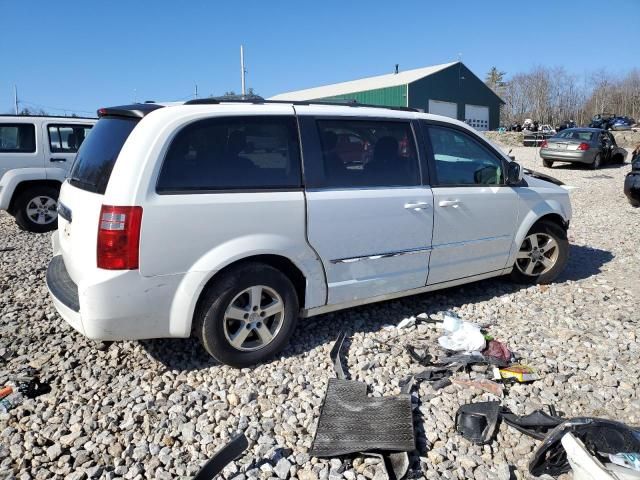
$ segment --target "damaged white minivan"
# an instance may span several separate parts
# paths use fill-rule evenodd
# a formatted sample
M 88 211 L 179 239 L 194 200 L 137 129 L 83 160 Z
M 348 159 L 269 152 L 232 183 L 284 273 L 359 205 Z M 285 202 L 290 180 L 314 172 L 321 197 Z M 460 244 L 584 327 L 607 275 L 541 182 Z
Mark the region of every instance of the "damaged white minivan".
M 522 173 L 520 166 L 462 122 L 406 109 L 312 103 L 206 99 L 168 105 L 151 103 L 101 109 L 96 126 L 79 151 L 70 174 L 62 186 L 59 202 L 59 229 L 53 235 L 53 258 L 47 271 L 47 284 L 57 310 L 77 331 L 94 340 L 113 340 L 197 336 L 210 354 L 220 362 L 239 367 L 258 363 L 284 348 L 299 318 L 504 275 L 519 282 L 549 283 L 564 269 L 568 254 L 567 231 L 572 212 L 568 192 L 559 185 Z

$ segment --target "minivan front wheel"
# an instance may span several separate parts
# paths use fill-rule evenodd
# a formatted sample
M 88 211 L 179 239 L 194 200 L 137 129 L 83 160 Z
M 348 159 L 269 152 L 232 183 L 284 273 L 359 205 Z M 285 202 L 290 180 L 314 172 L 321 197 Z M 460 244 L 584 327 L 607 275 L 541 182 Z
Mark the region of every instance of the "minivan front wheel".
M 517 254 L 511 277 L 515 281 L 519 283 L 540 284 L 548 284 L 555 280 L 565 267 L 568 257 L 569 244 L 565 230 L 553 222 L 540 222 L 532 227 L 523 241 Z
M 288 277 L 278 270 L 266 264 L 248 263 L 232 268 L 215 281 L 202 298 L 194 322 L 194 332 L 200 339 L 206 351 L 219 362 L 240 368 L 252 365 L 265 360 L 280 351 L 286 344 L 294 330 L 298 315 L 298 301 L 295 289 Z
M 59 191 L 55 188 L 43 185 L 29 188 L 20 194 L 15 201 L 14 213 L 16 222 L 21 229 L 32 232 L 41 233 L 51 231 L 57 229 L 57 202 Z

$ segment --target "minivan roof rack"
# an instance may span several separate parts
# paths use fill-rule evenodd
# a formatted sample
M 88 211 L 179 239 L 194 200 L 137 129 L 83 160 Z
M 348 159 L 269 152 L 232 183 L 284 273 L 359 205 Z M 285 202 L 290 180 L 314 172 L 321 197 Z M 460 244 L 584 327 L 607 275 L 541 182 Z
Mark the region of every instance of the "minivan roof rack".
M 392 110 L 414 112 L 419 112 L 419 110 L 411 107 L 401 107 L 376 105 L 360 103 L 355 100 L 347 100 L 342 102 L 320 101 L 311 100 L 307 101 L 268 100 L 258 96 L 247 97 L 239 96 L 224 96 L 222 97 L 213 97 L 190 100 L 183 103 L 186 105 L 203 105 L 210 104 L 233 103 L 268 104 L 281 104 L 304 105 L 317 105 L 340 106 L 357 107 L 380 108 Z

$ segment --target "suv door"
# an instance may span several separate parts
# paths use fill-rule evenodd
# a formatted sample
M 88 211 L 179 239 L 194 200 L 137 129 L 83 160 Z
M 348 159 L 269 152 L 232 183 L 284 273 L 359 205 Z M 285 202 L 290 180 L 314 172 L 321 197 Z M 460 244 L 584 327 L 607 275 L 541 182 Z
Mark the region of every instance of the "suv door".
M 505 172 L 506 162 L 484 142 L 461 128 L 449 125 L 425 122 L 425 139 L 430 148 L 429 161 L 434 200 L 434 218 L 433 247 L 429 267 L 429 285 L 500 270 L 505 268 L 511 249 L 518 217 L 518 197 L 513 188 L 505 184 Z
M 296 107 L 301 127 L 306 192 L 308 240 L 323 262 L 327 279 L 329 305 L 355 301 L 424 286 L 426 282 L 432 235 L 432 194 L 430 188 L 422 184 L 416 136 L 411 120 L 328 117 L 305 115 L 305 107 Z M 345 158 L 337 139 L 346 135 L 361 142 L 359 147 L 350 149 L 349 155 L 360 152 L 360 159 Z
M 71 167 L 76 154 L 79 148 L 91 129 L 93 125 L 53 123 L 43 124 L 43 133 L 46 140 L 48 152 L 45 161 L 45 168 L 58 168 L 62 169 L 67 173 Z

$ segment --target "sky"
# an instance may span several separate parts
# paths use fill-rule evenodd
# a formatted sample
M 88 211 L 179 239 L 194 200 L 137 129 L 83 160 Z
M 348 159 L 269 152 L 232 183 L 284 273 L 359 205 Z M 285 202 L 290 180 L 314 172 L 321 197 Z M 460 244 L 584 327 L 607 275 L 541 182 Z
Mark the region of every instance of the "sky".
M 79 1 L 0 0 L 0 113 L 13 112 L 13 89 L 16 84 L 21 107 L 42 108 L 52 114 L 94 114 L 97 108 L 146 100 L 171 101 L 193 98 L 196 83 L 200 96 L 221 95 L 228 91 L 240 92 L 239 47 L 244 44 L 248 86 L 264 97 L 288 91 L 392 72 L 396 63 L 402 70 L 455 61 L 461 54 L 462 60 L 481 79 L 493 65 L 510 75 L 528 70 L 538 65 L 561 66 L 580 77 L 603 67 L 612 73 L 623 73 L 640 65 L 640 49 L 637 41 L 640 16 L 640 0 L 494 1 L 490 0 L 352 1 L 321 0 L 317 1 L 245 1 L 239 2 L 141 0 Z

